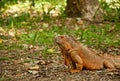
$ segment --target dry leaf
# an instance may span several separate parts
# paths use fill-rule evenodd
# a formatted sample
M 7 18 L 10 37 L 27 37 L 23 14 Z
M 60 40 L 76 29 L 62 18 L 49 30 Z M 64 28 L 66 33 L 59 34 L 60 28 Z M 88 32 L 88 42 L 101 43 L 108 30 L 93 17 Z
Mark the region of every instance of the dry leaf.
M 1 26 L 0 29 L 0 35 L 4 35 L 5 31 Z
M 8 31 L 8 35 L 12 37 L 15 37 L 15 34 L 16 32 L 14 28 L 13 28 Z
M 47 51 L 51 53 L 55 52 L 54 51 L 54 49 L 48 49 Z
M 3 43 L 3 39 L 0 38 L 0 44 Z
M 80 19 L 82 18 L 76 18 L 77 22 L 77 24 L 82 25 L 83 25 L 84 21 L 83 23 L 83 20 Z
M 39 70 L 39 66 L 38 65 L 34 65 L 36 66 L 29 67 L 29 70 Z
M 38 73 L 38 71 L 30 70 L 28 70 L 29 73 L 34 74 L 34 75 Z
M 30 67 L 31 66 L 30 63 L 25 63 L 23 64 L 27 67 Z
M 83 25 L 83 21 L 81 20 L 80 20 L 76 22 L 78 23 L 76 24 Z
M 111 32 L 115 29 L 114 25 L 113 27 L 112 27 L 107 31 Z
M 43 29 L 39 29 L 40 32 L 43 32 Z
M 50 25 L 48 23 L 43 23 L 43 28 L 46 28 Z
M 25 49 L 29 47 L 29 45 L 27 44 L 22 44 L 23 48 L 25 48 Z

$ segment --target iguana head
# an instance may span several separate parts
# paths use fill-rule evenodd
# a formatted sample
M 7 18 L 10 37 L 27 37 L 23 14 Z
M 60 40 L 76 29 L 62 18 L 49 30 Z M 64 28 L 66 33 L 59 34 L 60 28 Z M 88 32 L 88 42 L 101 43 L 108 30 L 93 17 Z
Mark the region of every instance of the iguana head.
M 61 49 L 67 50 L 71 49 L 70 37 L 67 35 L 62 35 L 55 37 L 55 41 Z

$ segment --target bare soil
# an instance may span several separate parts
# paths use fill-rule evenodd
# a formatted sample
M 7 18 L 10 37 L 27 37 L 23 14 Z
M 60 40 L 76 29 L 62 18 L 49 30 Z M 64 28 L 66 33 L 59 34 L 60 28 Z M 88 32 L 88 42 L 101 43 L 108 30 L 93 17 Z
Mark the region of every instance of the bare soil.
M 43 57 L 40 50 L 30 49 L 27 49 L 23 50 L 0 50 L 0 56 L 1 60 L 0 61 L 0 81 L 120 81 L 120 69 L 116 70 L 118 71 L 110 72 L 106 71 L 105 69 L 101 70 L 96 70 L 92 71 L 86 70 L 82 70 L 82 71 L 78 73 L 74 73 L 66 72 L 64 71 L 69 69 L 62 63 L 62 55 L 61 55 L 58 50 L 58 54 L 51 54 L 46 57 Z M 35 55 L 36 54 L 38 55 Z

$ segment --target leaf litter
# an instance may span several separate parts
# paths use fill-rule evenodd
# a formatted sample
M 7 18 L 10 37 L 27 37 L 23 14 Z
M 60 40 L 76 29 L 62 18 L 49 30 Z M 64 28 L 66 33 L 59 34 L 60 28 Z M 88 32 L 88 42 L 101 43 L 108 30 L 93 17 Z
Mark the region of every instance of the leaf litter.
M 116 72 L 106 72 L 105 70 L 93 71 L 84 70 L 79 73 L 75 73 L 73 74 L 65 71 L 69 69 L 63 63 L 63 58 L 59 51 L 55 45 L 54 45 L 53 49 L 51 46 L 44 52 L 47 53 L 48 53 L 48 55 L 44 57 L 43 51 L 45 48 L 45 46 L 43 45 L 30 45 L 26 43 L 25 43 L 23 44 L 22 45 L 22 49 L 18 49 L 0 50 L 0 81 L 119 81 L 120 79 L 120 70 L 119 70 Z M 54 22 L 52 21 L 48 23 L 49 22 L 38 22 L 33 24 L 31 24 L 36 26 L 40 32 L 44 32 L 44 30 L 49 30 L 49 28 L 59 26 L 65 26 L 71 29 L 79 30 L 79 26 L 80 27 L 84 29 L 91 24 L 86 22 L 85 22 L 80 19 L 80 18 L 74 19 L 70 18 L 66 18 L 66 20 L 60 19 L 55 19 L 55 21 L 53 17 Z M 0 28 L 0 44 L 3 44 L 7 46 L 11 45 L 12 43 L 16 43 L 20 41 L 17 38 L 22 34 L 28 34 L 28 30 L 23 28 L 17 29 L 15 28 L 5 29 L 1 27 Z M 103 50 L 103 52 L 112 54 L 117 55 L 115 54 L 120 55 L 120 47 L 111 47 L 106 50 Z M 18 8 L 13 6 L 13 8 L 12 8 L 6 12 L 9 16 L 8 12 L 11 14 L 15 13 L 14 17 L 15 16 L 17 16 L 24 10 L 19 10 Z M 37 14 L 35 13 L 31 14 L 30 14 L 31 19 L 29 20 L 35 20 L 34 17 L 39 17 L 35 15 Z M 109 32 L 113 32 L 115 28 L 116 27 L 112 27 L 107 31 Z M 20 23 L 24 26 L 27 23 L 25 22 Z M 25 10 L 26 12 L 26 8 L 24 6 Z M 119 38 L 119 33 L 117 38 Z M 19 14 L 16 14 L 17 11 Z M 53 15 L 52 13 L 51 11 L 51 15 Z M 100 24 L 101 26 L 104 24 Z M 101 50 L 98 51 L 101 52 Z M 14 9 L 15 7 L 15 11 Z
M 108 72 L 104 70 L 100 70 L 94 71 L 84 70 L 79 73 L 70 73 L 65 71 L 68 70 L 68 66 L 67 68 L 63 63 L 63 59 L 62 55 L 58 53 L 59 54 L 51 54 L 46 57 L 43 57 L 41 54 L 40 49 L 36 49 L 35 51 L 34 45 L 31 49 L 30 47 L 29 50 L 25 50 L 19 51 L 20 50 L 14 51 L 0 51 L 1 54 L 2 52 L 1 56 L 6 56 L 10 57 L 12 54 L 12 58 L 9 59 L 11 60 L 2 60 L 0 61 L 1 65 L 0 66 L 3 68 L 0 68 L 0 71 L 3 71 L 0 74 L 0 79 L 3 79 L 4 76 L 4 81 L 23 81 L 69 81 L 67 80 L 72 81 L 105 81 L 119 81 L 120 77 L 120 70 L 119 70 L 116 72 Z M 35 52 L 38 52 L 38 56 L 34 55 Z M 49 49 L 50 52 L 53 52 L 53 49 Z M 16 53 L 17 51 L 17 56 L 19 57 L 16 57 Z M 31 52 L 32 51 L 34 52 Z

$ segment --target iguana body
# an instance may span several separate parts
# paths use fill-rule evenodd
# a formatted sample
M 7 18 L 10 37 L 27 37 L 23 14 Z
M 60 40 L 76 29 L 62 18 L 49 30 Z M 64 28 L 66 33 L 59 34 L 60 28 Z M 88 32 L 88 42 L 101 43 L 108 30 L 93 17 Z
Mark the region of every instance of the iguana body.
M 116 64 L 119 65 L 120 65 L 120 57 L 119 59 L 118 57 L 116 62 L 113 60 L 116 60 L 112 57 L 108 57 L 100 55 L 95 54 L 95 52 L 90 50 L 86 47 L 82 45 L 71 36 L 57 36 L 55 39 L 56 42 L 60 48 L 62 53 L 64 57 L 64 61 L 65 65 L 70 66 L 71 68 L 70 72 L 80 72 L 83 68 L 86 69 L 91 70 L 107 68 L 109 70 L 115 70 L 116 68 Z M 119 63 L 116 63 L 117 62 Z

